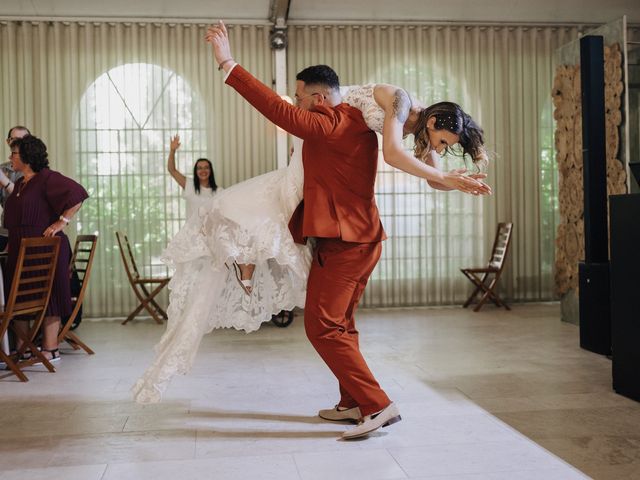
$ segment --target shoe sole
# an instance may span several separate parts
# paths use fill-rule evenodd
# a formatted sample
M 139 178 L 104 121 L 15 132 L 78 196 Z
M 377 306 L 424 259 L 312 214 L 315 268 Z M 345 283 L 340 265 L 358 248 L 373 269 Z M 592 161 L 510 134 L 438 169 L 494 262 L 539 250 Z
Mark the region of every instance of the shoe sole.
M 48 359 L 49 363 L 54 364 L 60 362 L 61 358 L 62 357 L 57 357 L 53 359 Z M 32 366 L 44 366 L 44 364 L 43 363 L 39 361 L 32 364 Z
M 350 440 L 357 439 L 364 437 L 374 432 L 380 428 L 384 428 L 391 425 L 396 423 L 402 420 L 401 414 L 391 418 L 386 422 L 379 427 L 374 428 L 368 431 L 360 433 L 361 434 L 350 436 L 342 436 L 342 439 L 346 440 Z

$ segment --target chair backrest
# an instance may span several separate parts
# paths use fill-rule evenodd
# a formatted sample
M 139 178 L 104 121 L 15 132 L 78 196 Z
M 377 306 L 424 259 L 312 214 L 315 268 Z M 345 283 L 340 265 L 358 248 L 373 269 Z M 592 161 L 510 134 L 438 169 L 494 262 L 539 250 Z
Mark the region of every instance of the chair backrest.
M 81 306 L 89 280 L 92 266 L 97 244 L 98 235 L 77 235 L 75 243 L 72 258 L 70 262 L 70 270 L 77 273 L 80 284 L 80 289 L 77 297 L 73 299 L 74 303 L 74 310 L 71 317 L 75 317 L 76 311 Z
M 498 270 L 502 270 L 510 243 L 513 226 L 513 222 L 500 222 L 498 225 L 490 259 L 487 267 Z
M 132 284 L 140 277 L 126 233 L 116 231 L 116 236 L 118 243 L 122 260 L 129 280 Z
M 41 322 L 45 315 L 51 292 L 60 246 L 60 237 L 23 238 L 20 244 L 16 266 L 5 308 L 5 314 L 0 335 L 4 334 L 8 326 L 8 322 L 12 317 L 29 315 L 35 317 L 37 324 Z

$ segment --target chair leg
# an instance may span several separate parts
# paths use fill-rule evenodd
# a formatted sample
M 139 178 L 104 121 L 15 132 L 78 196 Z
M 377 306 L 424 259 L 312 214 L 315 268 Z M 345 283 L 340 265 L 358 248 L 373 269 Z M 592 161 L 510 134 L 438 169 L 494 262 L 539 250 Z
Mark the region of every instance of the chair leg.
M 138 314 L 144 307 L 142 303 L 140 303 L 129 315 L 129 316 L 120 324 L 125 325 L 134 318 L 138 315 Z
M 490 281 L 488 286 L 486 282 L 489 275 L 485 273 L 481 279 L 472 273 L 471 275 L 473 278 L 475 283 L 480 290 L 484 292 L 473 311 L 477 313 L 489 298 L 491 286 L 495 283 L 495 279 Z
M 136 308 L 121 324 L 125 325 L 140 313 L 145 308 L 155 321 L 159 324 L 163 324 L 163 320 L 167 318 L 167 314 L 159 305 L 156 312 L 150 304 L 157 305 L 154 299 L 162 290 L 168 282 L 163 282 L 150 292 L 145 288 L 141 288 L 144 292 L 148 292 L 148 296 L 144 297 L 136 291 L 136 294 L 141 302 Z
M 161 324 L 163 323 L 164 317 L 156 311 L 150 306 L 151 300 L 150 302 L 151 299 L 147 301 L 143 301 L 143 306 L 149 313 L 156 322 L 156 323 Z
M 140 285 L 141 289 L 149 300 L 150 302 L 156 310 L 165 320 L 168 318 L 166 313 L 154 299 L 155 295 L 151 295 L 147 288 L 143 285 Z M 164 287 L 168 282 L 169 281 L 162 283 L 156 288 L 159 288 Z
M 493 302 L 498 308 L 503 307 L 507 310 L 511 311 L 511 309 L 492 289 L 490 297 Z
M 488 276 L 486 273 L 480 278 L 474 273 L 469 272 L 461 268 L 461 272 L 474 284 L 475 288 L 473 292 L 469 297 L 465 303 L 463 304 L 463 308 L 466 308 L 473 303 L 478 294 L 486 289 L 485 282 Z M 475 308 L 474 311 L 478 311 Z
M 12 371 L 18 378 L 22 382 L 28 382 L 28 378 L 17 365 L 18 364 L 14 363 L 10 356 L 5 354 L 1 349 L 0 352 L 0 359 L 7 365 L 8 369 Z
M 487 300 L 491 300 L 498 308 L 503 307 L 507 310 L 511 310 L 509 306 L 500 298 L 494 290 L 497 284 L 499 277 L 496 277 L 491 281 L 487 284 L 483 282 L 481 287 L 484 292 L 480 300 L 474 310 L 477 313 L 486 302 Z
M 94 351 L 83 342 L 82 342 L 76 334 L 72 332 L 68 332 L 65 339 L 69 343 L 76 349 L 82 348 L 86 353 L 91 355 L 96 353 Z
M 475 297 L 478 293 L 480 291 L 480 287 L 477 286 L 475 281 L 465 269 L 461 269 L 460 271 L 474 284 L 475 288 L 473 292 L 468 298 L 463 305 L 463 308 L 467 308 L 473 301 Z
M 15 338 L 22 340 L 22 347 L 18 351 L 18 355 L 25 352 L 28 348 L 31 352 L 31 359 L 24 361 L 19 361 L 17 365 L 19 369 L 21 365 L 31 365 L 38 360 L 46 367 L 49 372 L 53 373 L 55 372 L 55 368 L 36 346 L 31 340 L 29 333 L 25 334 L 11 325 L 11 329 L 17 337 Z
M 474 312 L 478 312 L 481 308 L 486 302 L 488 300 L 489 294 L 488 292 L 485 292 L 474 309 L 473 308 Z
M 154 300 L 156 296 L 160 293 L 168 282 L 163 282 L 158 285 L 155 289 L 151 291 L 150 295 L 147 301 L 142 303 L 146 304 L 145 307 L 156 321 L 158 324 L 162 324 L 164 319 L 167 319 L 167 315 L 161 307 L 157 306 L 157 311 L 155 313 L 148 304 L 151 303 L 157 305 L 157 304 Z M 163 318 L 158 318 L 158 314 Z
M 480 287 L 476 287 L 472 294 L 469 297 L 463 305 L 463 308 L 467 308 L 468 306 L 472 304 L 476 296 L 480 291 Z

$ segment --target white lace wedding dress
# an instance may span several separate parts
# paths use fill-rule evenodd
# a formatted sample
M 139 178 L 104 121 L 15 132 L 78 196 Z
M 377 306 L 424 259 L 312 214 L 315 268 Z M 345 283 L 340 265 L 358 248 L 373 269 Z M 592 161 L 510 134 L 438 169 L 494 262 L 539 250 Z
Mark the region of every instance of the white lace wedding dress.
M 170 290 L 167 329 L 155 349 L 156 355 L 152 363 L 132 388 L 134 399 L 139 403 L 157 403 L 172 377 L 177 374 L 186 374 L 191 368 L 202 337 L 216 328 L 232 328 L 253 332 L 278 312 L 304 306 L 307 278 L 311 262 L 310 247 L 295 244 L 288 229 L 288 221 L 302 198 L 303 176 L 301 139 L 294 139 L 294 151 L 289 166 L 239 183 L 218 193 L 209 206 L 192 215 L 164 251 L 162 260 L 175 270 L 169 285 Z M 344 87 L 343 100 L 361 110 L 368 126 L 377 133 L 382 131 L 384 113 L 373 98 L 373 84 L 360 87 Z M 234 262 L 256 264 L 253 278 L 253 293 L 247 296 L 237 283 L 233 269 L 227 269 Z

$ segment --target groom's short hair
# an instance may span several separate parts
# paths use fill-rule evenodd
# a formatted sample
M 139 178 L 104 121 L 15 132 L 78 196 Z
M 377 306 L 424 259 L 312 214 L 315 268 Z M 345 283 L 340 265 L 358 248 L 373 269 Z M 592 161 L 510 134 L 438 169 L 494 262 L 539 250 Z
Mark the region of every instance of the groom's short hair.
M 305 83 L 305 85 L 323 85 L 333 89 L 339 89 L 339 78 L 335 71 L 330 67 L 326 65 L 314 65 L 304 69 L 297 74 L 296 79 Z

